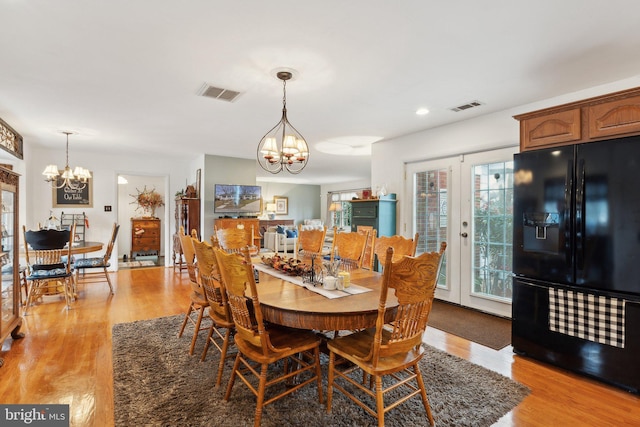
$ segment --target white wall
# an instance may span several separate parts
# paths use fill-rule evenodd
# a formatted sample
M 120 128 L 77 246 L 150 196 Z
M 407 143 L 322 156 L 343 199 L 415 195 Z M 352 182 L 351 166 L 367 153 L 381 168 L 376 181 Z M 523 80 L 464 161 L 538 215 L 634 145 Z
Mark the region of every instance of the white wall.
M 281 196 L 288 197 L 288 215 L 276 215 L 274 219 L 295 219 L 294 225 L 301 223 L 305 219 L 320 218 L 321 212 L 321 188 L 319 185 L 297 184 L 291 184 L 260 181 L 256 183 L 262 187 L 262 194 L 264 203 L 268 203 L 272 202 L 274 196 Z
M 622 90 L 640 86 L 640 74 L 636 77 L 592 88 L 486 115 L 394 139 L 384 141 L 373 144 L 372 149 L 371 183 L 373 188 L 385 184 L 389 193 L 396 193 L 398 198 L 397 229 L 402 230 L 402 224 L 410 221 L 411 206 L 403 204 L 408 198 L 405 193 L 405 165 L 409 163 L 519 145 L 519 122 L 512 116 Z
M 139 155 L 127 153 L 99 153 L 84 152 L 70 145 L 70 166 L 80 165 L 92 171 L 93 197 L 93 208 L 69 209 L 52 208 L 52 191 L 50 185 L 45 182 L 41 173 L 47 164 L 56 163 L 59 168 L 64 166 L 65 156 L 65 144 L 61 138 L 60 150 L 50 150 L 33 147 L 25 153 L 25 160 L 28 164 L 23 189 L 27 197 L 25 203 L 21 208 L 26 212 L 24 223 L 30 228 L 47 219 L 51 210 L 58 218 L 63 210 L 70 213 L 86 213 L 89 219 L 90 226 L 86 231 L 86 240 L 108 242 L 113 222 L 118 221 L 118 210 L 122 202 L 118 200 L 117 174 L 160 176 L 165 177 L 164 200 L 172 200 L 176 192 L 184 189 L 186 181 L 193 182 L 195 171 L 190 170 L 192 159 L 175 156 L 158 156 L 153 154 Z M 171 248 L 171 236 L 175 227 L 175 221 L 172 208 L 165 207 L 162 218 L 162 247 Z M 112 258 L 112 269 L 117 266 L 116 257 L 120 250 L 116 244 Z M 104 212 L 104 206 L 112 206 L 112 212 Z M 170 262 L 168 255 L 165 259 L 165 266 Z M 99 256 L 100 252 L 91 255 Z

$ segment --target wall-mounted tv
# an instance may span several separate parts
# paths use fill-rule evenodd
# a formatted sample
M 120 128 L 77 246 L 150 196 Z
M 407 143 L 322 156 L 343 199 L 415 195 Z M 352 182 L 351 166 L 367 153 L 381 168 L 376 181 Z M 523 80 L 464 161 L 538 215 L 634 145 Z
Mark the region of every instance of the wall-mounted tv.
M 214 213 L 234 213 L 238 214 L 242 213 L 255 214 L 261 212 L 261 186 L 239 185 L 215 184 Z

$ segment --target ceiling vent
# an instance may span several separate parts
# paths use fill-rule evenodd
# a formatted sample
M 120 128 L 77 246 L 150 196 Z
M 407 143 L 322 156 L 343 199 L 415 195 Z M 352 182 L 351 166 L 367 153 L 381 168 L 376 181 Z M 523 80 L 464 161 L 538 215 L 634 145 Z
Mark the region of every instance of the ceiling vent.
M 458 112 L 462 111 L 481 106 L 483 103 L 479 101 L 475 100 L 462 105 L 456 107 L 450 108 L 451 111 Z
M 240 94 L 240 92 L 230 90 L 212 86 L 207 83 L 204 83 L 197 93 L 198 96 L 208 97 L 220 100 L 229 102 L 233 102 Z

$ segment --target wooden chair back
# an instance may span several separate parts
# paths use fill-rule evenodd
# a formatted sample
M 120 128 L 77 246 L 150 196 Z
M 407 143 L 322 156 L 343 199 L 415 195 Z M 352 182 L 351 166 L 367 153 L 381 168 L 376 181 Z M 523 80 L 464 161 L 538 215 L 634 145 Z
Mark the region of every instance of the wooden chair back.
M 184 226 L 180 226 L 179 235 L 180 242 L 190 280 L 192 284 L 198 284 L 197 269 L 195 253 L 192 237 L 185 234 Z M 199 291 L 199 288 L 196 286 L 193 290 Z
M 206 241 L 201 242 L 198 240 L 194 239 L 193 244 L 198 262 L 198 270 L 199 280 L 206 298 L 209 303 L 210 310 L 214 310 L 215 313 L 227 322 L 231 322 L 231 317 L 227 302 L 226 292 L 220 275 L 220 271 L 213 247 Z
M 68 231 L 67 238 L 66 247 L 59 249 L 30 249 L 33 236 L 23 224 L 23 236 L 25 244 L 25 258 L 28 277 L 33 273 L 33 267 L 44 267 L 44 269 L 50 269 L 54 266 L 58 268 L 64 268 L 66 274 L 71 274 L 73 260 L 71 252 L 73 242 L 75 238 L 75 222 Z M 43 243 L 39 241 L 36 245 Z M 59 246 L 58 241 L 55 246 Z
M 239 253 L 231 253 L 218 249 L 214 249 L 227 294 L 228 302 L 236 330 L 235 340 L 236 344 L 248 357 L 257 352 L 259 356 L 265 356 L 278 350 L 271 345 L 268 332 L 265 328 L 250 258 L 247 247 Z
M 383 273 L 383 282 L 380 296 L 375 335 L 368 357 L 376 367 L 379 358 L 407 352 L 412 349 L 422 345 L 422 337 L 427 325 L 429 315 L 431 310 L 443 257 L 446 247 L 446 242 L 441 242 L 440 252 L 427 252 L 415 257 L 404 257 L 394 263 L 393 259 L 394 251 L 392 247 L 387 248 Z M 385 324 L 385 308 L 389 289 L 393 289 L 399 304 L 393 321 L 388 324 L 392 327 L 389 338 L 383 343 L 382 337 Z
M 371 269 L 373 269 L 376 256 L 381 266 L 385 259 L 387 250 L 390 246 L 394 249 L 392 262 L 397 262 L 405 256 L 415 256 L 417 246 L 419 237 L 419 233 L 416 233 L 413 239 L 406 238 L 400 235 L 388 236 L 380 236 L 374 239 L 372 255 L 370 259 L 371 263 Z
M 368 232 L 369 234 L 364 253 L 363 258 L 363 262 L 362 264 L 363 268 L 372 269 L 374 256 L 373 251 L 373 245 L 377 232 L 372 226 L 368 226 L 358 225 L 356 231 L 360 233 Z
M 300 254 L 300 250 L 304 251 L 303 255 L 320 254 L 322 251 L 326 235 L 327 227 L 326 225 L 321 229 L 303 230 L 302 224 L 298 224 L 298 238 L 296 242 L 296 253 Z
M 355 232 L 348 232 L 334 233 L 334 238 L 331 253 L 331 261 L 333 261 L 337 248 L 338 255 L 343 263 L 349 264 L 356 268 L 362 268 L 365 247 L 370 233 L 366 230 L 361 233 Z
M 107 247 L 104 255 L 103 262 L 105 264 L 109 263 L 111 256 L 115 243 L 119 230 L 119 224 L 115 223 L 114 223 L 112 228 L 112 232 L 111 237 L 107 245 Z
M 253 232 L 254 234 L 253 225 L 249 228 L 230 228 L 216 229 L 215 232 L 217 242 L 220 248 L 221 248 L 228 252 L 238 252 L 243 248 L 253 245 Z

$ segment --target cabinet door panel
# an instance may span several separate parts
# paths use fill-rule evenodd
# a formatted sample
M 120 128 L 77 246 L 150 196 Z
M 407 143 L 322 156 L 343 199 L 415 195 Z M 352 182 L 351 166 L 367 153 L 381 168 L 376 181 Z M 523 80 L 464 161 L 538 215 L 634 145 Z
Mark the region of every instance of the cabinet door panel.
M 555 113 L 540 117 L 535 117 L 521 121 L 521 150 L 535 149 L 577 141 L 581 139 L 581 118 L 580 109 L 578 108 L 572 110 Z
M 589 126 L 589 138 L 598 138 L 614 136 L 640 132 L 640 96 L 595 105 L 588 108 Z

